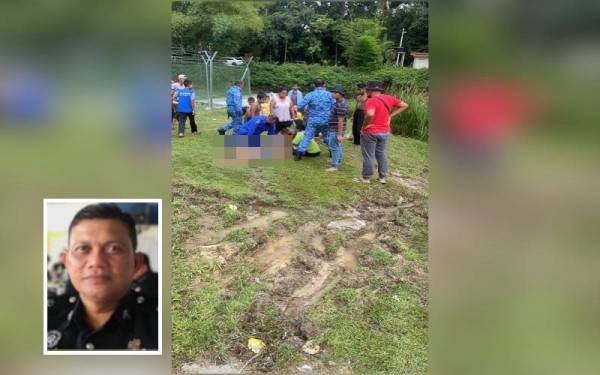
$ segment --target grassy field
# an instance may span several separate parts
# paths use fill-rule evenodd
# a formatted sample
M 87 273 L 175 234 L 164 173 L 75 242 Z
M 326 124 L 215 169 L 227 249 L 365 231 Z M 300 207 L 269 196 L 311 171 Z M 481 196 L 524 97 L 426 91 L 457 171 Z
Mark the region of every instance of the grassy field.
M 174 371 L 183 372 L 191 364 L 202 366 L 229 364 L 238 370 L 248 363 L 243 372 L 259 371 L 290 373 L 306 363 L 316 372 L 343 373 L 427 373 L 427 278 L 427 206 L 428 144 L 413 139 L 393 137 L 389 150 L 391 175 L 388 184 L 355 184 L 351 178 L 359 175 L 361 166 L 360 149 L 349 141 L 344 142 L 344 159 L 338 173 L 326 174 L 326 149 L 321 143 L 322 157 L 269 162 L 253 167 L 220 167 L 213 163 L 214 149 L 223 141 L 215 130 L 226 121 L 225 111 L 197 113 L 201 134 L 178 139 L 173 131 L 173 276 L 172 299 Z M 356 232 L 327 229 L 329 221 L 352 218 L 364 220 L 368 225 Z M 265 340 L 266 348 L 257 357 L 246 347 L 249 336 Z M 308 340 L 319 345 L 319 353 L 312 355 L 301 350 Z

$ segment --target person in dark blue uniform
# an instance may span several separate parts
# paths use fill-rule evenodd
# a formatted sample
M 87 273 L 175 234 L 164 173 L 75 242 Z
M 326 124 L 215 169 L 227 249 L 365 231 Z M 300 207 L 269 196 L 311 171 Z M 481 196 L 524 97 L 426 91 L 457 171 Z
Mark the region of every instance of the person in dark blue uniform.
M 135 274 L 143 265 L 143 255 L 137 252 L 137 234 L 133 217 L 112 204 L 96 204 L 86 206 L 75 215 L 69 227 L 68 247 L 60 256 L 67 270 L 74 292 L 47 300 L 47 350 L 157 350 L 159 345 L 158 340 L 158 293 L 148 293 L 132 281 Z
M 275 124 L 277 121 L 277 116 L 270 116 L 258 115 L 250 119 L 239 128 L 237 130 L 234 134 L 237 135 L 259 135 L 266 131 L 268 135 L 275 135 L 276 127 L 275 129 Z

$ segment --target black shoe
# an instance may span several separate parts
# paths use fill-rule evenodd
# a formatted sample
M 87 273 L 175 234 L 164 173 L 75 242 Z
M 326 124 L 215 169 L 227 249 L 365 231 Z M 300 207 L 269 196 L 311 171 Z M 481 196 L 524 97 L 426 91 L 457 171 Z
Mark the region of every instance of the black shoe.
M 300 152 L 296 151 L 294 151 L 294 160 L 297 161 L 301 160 L 302 154 Z
M 217 129 L 217 131 L 219 134 L 220 135 L 225 135 L 226 131 L 225 129 L 221 128 L 219 129 Z

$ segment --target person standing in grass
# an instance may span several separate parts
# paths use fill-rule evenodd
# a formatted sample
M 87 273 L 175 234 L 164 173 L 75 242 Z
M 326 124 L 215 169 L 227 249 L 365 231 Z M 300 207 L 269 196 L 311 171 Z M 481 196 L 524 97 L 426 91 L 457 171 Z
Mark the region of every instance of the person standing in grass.
M 174 126 L 174 122 L 173 121 L 178 122 L 177 115 L 177 102 L 173 99 L 178 89 L 182 89 L 186 87 L 184 85 L 183 83 L 187 77 L 187 76 L 183 74 L 180 74 L 177 76 L 177 80 L 173 80 L 171 83 L 171 89 L 172 109 L 172 126 Z
M 343 150 L 342 146 L 343 136 L 346 126 L 346 116 L 348 111 L 348 107 L 343 86 L 338 85 L 331 91 L 335 101 L 332 106 L 327 130 L 325 139 L 331 153 L 331 164 L 330 168 L 326 169 L 326 172 L 336 172 L 343 157 Z
M 303 98 L 303 95 L 299 88 L 298 84 L 294 84 L 292 85 L 292 89 L 288 94 L 288 96 L 291 100 L 293 105 L 297 105 Z
M 315 89 L 300 100 L 295 110 L 299 110 L 304 112 L 307 106 L 310 113 L 306 123 L 306 128 L 303 140 L 299 145 L 297 149 L 294 153 L 294 160 L 297 161 L 304 155 L 310 142 L 318 133 L 322 133 L 325 139 L 331 107 L 334 100 L 330 92 L 326 91 L 324 87 L 325 83 L 322 79 L 315 79 L 314 83 Z
M 386 178 L 388 170 L 387 165 L 387 145 L 391 127 L 390 128 L 392 118 L 408 108 L 408 104 L 398 98 L 388 95 L 383 94 L 384 89 L 382 83 L 378 81 L 369 81 L 365 87 L 368 98 L 364 105 L 365 117 L 362 128 L 360 142 L 363 159 L 362 175 L 354 181 L 365 183 L 369 183 L 373 172 L 373 164 L 377 159 L 379 179 L 379 183 L 386 183 Z
M 364 105 L 367 99 L 367 96 L 364 83 L 359 83 L 357 86 L 358 90 L 355 97 L 356 101 L 356 106 L 355 110 L 353 114 L 353 127 L 352 125 L 353 143 L 356 145 L 360 145 L 360 131 L 364 121 Z
M 271 114 L 271 112 L 270 99 L 268 95 L 260 91 L 257 95 L 260 107 L 260 114 L 266 116 L 272 115 Z
M 284 87 L 282 87 L 278 90 L 278 94 L 271 101 L 271 113 L 277 117 L 278 121 L 276 125 L 276 133 L 278 134 L 285 130 L 286 134 L 288 128 L 293 124 L 292 120 L 294 116 L 294 112 L 293 108 L 292 101 L 287 94 L 287 89 Z
M 180 89 L 177 89 L 173 97 L 174 102 L 177 104 L 177 117 L 179 125 L 178 131 L 178 135 L 180 138 L 184 137 L 185 125 L 188 117 L 190 120 L 190 125 L 192 134 L 197 133 L 197 126 L 194 119 L 195 111 L 195 93 L 193 89 L 193 84 L 191 80 L 187 79 L 184 82 L 184 88 Z
M 228 129 L 233 129 L 234 133 L 237 131 L 242 124 L 242 107 L 243 105 L 242 90 L 244 86 L 244 80 L 237 80 L 233 86 L 227 91 L 226 96 L 226 103 L 228 116 L 233 120 L 221 128 L 217 130 L 219 134 L 224 135 Z

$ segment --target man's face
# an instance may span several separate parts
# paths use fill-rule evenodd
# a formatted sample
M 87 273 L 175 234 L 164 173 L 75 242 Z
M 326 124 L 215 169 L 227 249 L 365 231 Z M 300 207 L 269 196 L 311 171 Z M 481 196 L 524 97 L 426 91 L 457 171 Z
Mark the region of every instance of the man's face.
M 336 92 L 333 92 L 332 95 L 334 99 L 338 100 L 342 97 L 340 93 Z
M 121 299 L 127 292 L 132 281 L 134 270 L 142 265 L 135 258 L 132 244 L 125 224 L 118 220 L 110 219 L 87 219 L 80 222 L 70 230 L 69 247 L 63 254 L 63 260 L 75 289 L 79 292 L 82 298 L 99 302 L 113 303 Z
M 297 91 L 298 90 L 298 86 L 297 85 L 293 85 L 292 87 L 293 91 Z

